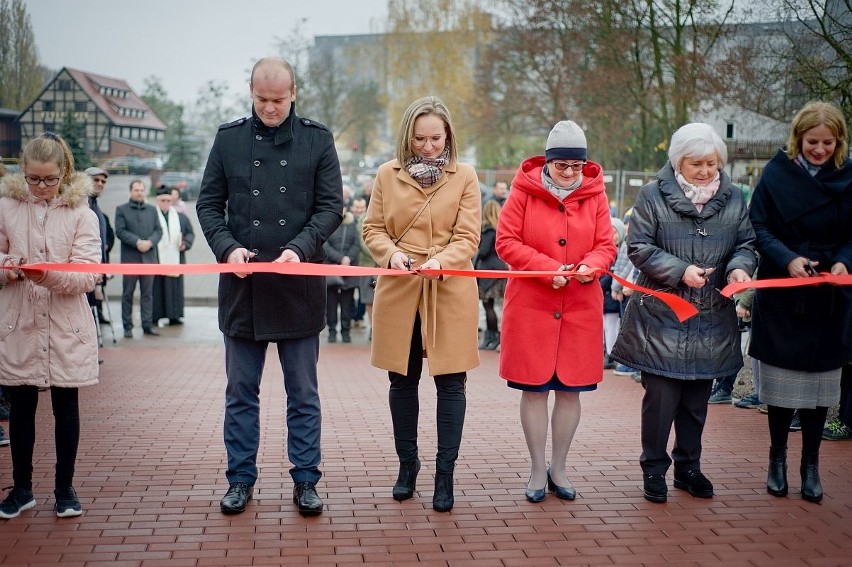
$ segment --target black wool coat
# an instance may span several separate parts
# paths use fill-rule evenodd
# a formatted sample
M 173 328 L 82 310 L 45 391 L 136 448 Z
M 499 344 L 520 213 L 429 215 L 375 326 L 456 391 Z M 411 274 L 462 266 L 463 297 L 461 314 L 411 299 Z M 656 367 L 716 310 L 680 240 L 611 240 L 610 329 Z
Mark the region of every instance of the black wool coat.
M 852 160 L 847 160 L 840 170 L 828 164 L 814 177 L 780 150 L 767 165 L 752 197 L 750 215 L 757 237 L 756 245 L 760 256 L 758 279 L 790 278 L 786 265 L 795 258 L 801 256 L 819 262 L 815 267 L 818 272 L 829 272 L 833 263 L 842 262 L 852 273 Z M 786 369 L 813 372 L 837 369 L 850 360 L 849 328 L 852 324 L 852 290 L 847 286 L 820 285 L 785 289 L 756 289 L 752 310 L 752 335 L 749 350 L 751 356 L 768 364 Z
M 736 374 L 743 364 L 739 330 L 733 301 L 719 294 L 732 270 L 741 269 L 751 276 L 755 268 L 754 236 L 742 190 L 733 186 L 725 173 L 721 172 L 721 186 L 700 213 L 686 196 L 677 181 L 672 166 L 668 163 L 657 173 L 657 180 L 642 187 L 634 205 L 628 238 L 628 253 L 631 261 L 640 271 L 636 283 L 641 286 L 674 294 L 691 303 L 699 310 L 698 314 L 681 323 L 670 309 L 658 299 L 638 293 L 633 294 L 625 310 L 621 330 L 611 355 L 613 359 L 636 369 L 675 379 L 714 379 Z M 703 288 L 689 288 L 681 279 L 690 264 L 715 269 Z
M 208 159 L 196 207 L 202 231 L 217 260 L 224 263 L 233 250 L 243 247 L 255 253 L 254 261 L 271 262 L 286 249 L 294 250 L 302 262 L 323 263 L 323 244 L 341 223 L 343 205 L 341 171 L 331 132 L 322 124 L 297 116 L 294 105 L 287 119 L 276 129 L 268 129 L 254 116 L 220 126 Z M 323 276 L 287 276 L 275 274 L 253 274 L 243 279 L 231 274 L 221 274 L 219 285 L 219 326 L 224 335 L 255 340 L 273 340 L 300 338 L 319 333 L 325 326 L 326 285 Z

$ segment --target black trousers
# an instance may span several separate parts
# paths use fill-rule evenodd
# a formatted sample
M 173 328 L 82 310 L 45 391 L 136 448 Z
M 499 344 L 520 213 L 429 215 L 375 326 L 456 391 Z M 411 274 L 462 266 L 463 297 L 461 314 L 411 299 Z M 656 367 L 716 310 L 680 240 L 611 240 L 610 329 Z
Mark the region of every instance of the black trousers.
M 389 404 L 392 418 L 396 451 L 401 463 L 412 462 L 417 458 L 418 452 L 417 434 L 419 413 L 419 386 L 423 363 L 419 316 L 417 316 L 414 325 L 406 375 L 390 372 Z M 461 372 L 434 376 L 437 393 L 437 440 L 436 473 L 452 473 L 459 453 L 466 409 L 466 373 Z
M 701 440 L 708 410 L 708 399 L 714 380 L 685 380 L 668 378 L 642 371 L 642 384 L 645 390 L 642 403 L 641 433 L 642 453 L 640 457 L 640 466 L 645 474 L 665 474 L 674 459 L 675 470 L 699 469 L 702 447 Z M 671 457 L 667 451 L 667 446 L 672 424 L 675 430 L 675 441 Z
M 10 437 L 14 487 L 32 491 L 33 457 L 35 438 L 35 426 L 39 392 L 36 386 L 6 386 L 4 390 L 10 401 L 9 435 Z M 80 424 L 77 388 L 65 388 L 51 387 L 50 393 L 55 424 L 56 461 L 55 488 L 64 488 L 72 485 L 80 434 Z
M 340 327 L 342 335 L 349 335 L 354 303 L 354 296 L 355 288 L 343 288 L 340 286 L 327 286 L 327 323 L 330 334 L 336 333 L 338 318 L 340 319 Z

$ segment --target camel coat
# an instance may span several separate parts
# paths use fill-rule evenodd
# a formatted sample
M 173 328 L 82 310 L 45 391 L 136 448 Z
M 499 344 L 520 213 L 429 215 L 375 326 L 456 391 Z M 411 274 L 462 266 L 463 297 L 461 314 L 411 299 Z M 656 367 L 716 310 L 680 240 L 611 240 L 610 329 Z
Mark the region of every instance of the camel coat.
M 388 267 L 392 255 L 399 250 L 413 258 L 415 267 L 435 256 L 443 269 L 472 270 L 472 259 L 478 248 L 481 220 L 481 197 L 476 173 L 470 165 L 455 163 L 446 165 L 440 178 L 433 186 L 423 189 L 400 165 L 396 159 L 379 166 L 372 196 L 363 225 L 364 242 L 379 266 Z M 476 279 L 471 277 L 446 276 L 439 280 L 431 280 L 417 276 L 379 276 L 375 292 L 372 322 L 373 328 L 371 363 L 376 367 L 406 375 L 413 327 L 417 312 L 420 316 L 424 356 L 428 358 L 429 374 L 433 376 L 467 371 L 479 365 L 478 342 L 478 295 Z M 403 233 L 431 194 L 435 195 L 408 231 Z

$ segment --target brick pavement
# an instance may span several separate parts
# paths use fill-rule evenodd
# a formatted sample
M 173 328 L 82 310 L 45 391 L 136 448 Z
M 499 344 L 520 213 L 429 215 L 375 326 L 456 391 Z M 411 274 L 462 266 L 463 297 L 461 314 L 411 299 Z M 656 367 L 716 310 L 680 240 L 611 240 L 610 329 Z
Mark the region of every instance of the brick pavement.
M 764 414 L 727 406 L 710 406 L 702 468 L 715 483 L 717 496 L 705 501 L 671 488 L 667 504 L 650 504 L 643 499 L 638 465 L 640 385 L 608 372 L 598 392 L 583 395 L 584 414 L 569 459 L 569 473 L 579 493 L 576 501 L 563 502 L 551 495 L 540 505 L 525 502 L 526 452 L 517 412 L 518 393 L 505 387 L 496 374 L 498 354 L 484 351 L 481 367 L 470 373 L 467 424 L 456 477 L 456 507 L 444 515 L 431 510 L 434 444 L 434 386 L 428 377 L 422 382 L 421 443 L 423 462 L 416 498 L 399 504 L 389 495 L 396 475 L 384 373 L 369 366 L 366 331 L 354 330 L 353 344 L 322 345 L 320 366 L 324 421 L 324 478 L 318 488 L 328 507 L 318 518 L 303 518 L 294 510 L 283 440 L 283 387 L 273 350 L 262 387 L 262 439 L 255 499 L 241 516 L 222 516 L 217 504 L 226 487 L 221 427 L 223 412 L 223 351 L 212 307 L 187 307 L 186 326 L 161 328 L 162 337 L 122 340 L 103 348 L 102 384 L 80 391 L 84 423 L 75 483 L 86 513 L 79 518 L 57 519 L 52 511 L 53 444 L 49 397 L 40 397 L 34 479 L 37 506 L 0 525 L 0 566 L 53 565 L 203 566 L 212 565 L 367 565 L 535 566 L 562 565 L 819 566 L 852 565 L 852 442 L 824 442 L 821 473 L 827 497 L 820 506 L 800 499 L 796 456 L 790 460 L 791 496 L 777 499 L 765 493 L 768 436 Z M 12 484 L 8 448 L 0 448 L 0 487 Z M 800 434 L 791 434 L 790 455 L 800 452 Z

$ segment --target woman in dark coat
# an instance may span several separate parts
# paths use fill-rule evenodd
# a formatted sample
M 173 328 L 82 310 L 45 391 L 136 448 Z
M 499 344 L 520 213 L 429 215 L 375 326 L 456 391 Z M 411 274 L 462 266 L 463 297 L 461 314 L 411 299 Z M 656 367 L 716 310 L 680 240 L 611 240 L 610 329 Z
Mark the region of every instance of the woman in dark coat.
M 337 339 L 337 326 L 339 318 L 342 342 L 351 343 L 350 329 L 354 300 L 354 292 L 359 283 L 359 277 L 328 276 L 326 279 L 327 289 L 326 319 L 328 327 L 328 343 L 334 343 Z M 342 223 L 323 246 L 327 259 L 325 263 L 331 264 L 356 266 L 359 264 L 360 248 L 357 230 L 358 226 L 352 213 L 345 211 Z
M 802 498 L 818 503 L 823 497 L 818 468 L 818 455 L 827 408 L 838 402 L 842 367 L 847 360 L 850 345 L 844 345 L 844 332 L 850 327 L 850 289 L 829 284 L 783 289 L 757 289 L 753 303 L 752 336 L 749 354 L 759 361 L 761 379 L 759 397 L 769 408 L 770 456 L 767 489 L 771 495 L 787 495 L 786 462 L 787 436 L 794 410 L 798 409 L 802 430 Z M 807 278 L 823 273 L 847 276 L 852 265 L 852 162 L 848 159 L 847 128 L 840 110 L 826 103 L 809 103 L 794 118 L 786 152 L 780 150 L 767 165 L 752 197 L 751 218 L 757 237 L 757 248 L 760 255 L 759 279 L 784 278 Z
M 500 203 L 495 199 L 490 199 L 483 205 L 481 237 L 474 269 L 481 270 L 506 270 L 507 266 L 498 256 L 495 248 L 496 238 L 496 229 L 501 208 Z M 496 350 L 500 344 L 500 336 L 498 316 L 495 310 L 495 301 L 502 298 L 505 292 L 506 280 L 502 278 L 478 278 L 477 282 L 479 295 L 485 314 L 486 330 L 478 348 L 486 350 Z
M 688 490 L 693 496 L 707 498 L 713 495 L 713 485 L 700 471 L 701 441 L 713 379 L 737 373 L 743 364 L 734 302 L 717 291 L 727 283 L 749 281 L 755 267 L 754 236 L 742 191 L 734 186 L 722 170 L 727 158 L 726 146 L 709 124 L 695 123 L 681 127 L 671 138 L 668 163 L 657 173 L 657 179 L 641 188 L 633 210 L 628 239 L 628 253 L 633 264 L 640 270 L 637 285 L 674 294 L 692 303 L 700 312 L 682 324 L 671 310 L 655 297 L 635 294 L 626 308 L 620 333 L 612 353 L 612 358 L 640 371 L 644 392 L 642 411 L 640 464 L 643 472 L 645 499 L 654 502 L 667 501 L 666 472 L 674 459 L 674 487 Z M 673 423 L 676 437 L 671 457 L 666 448 Z

